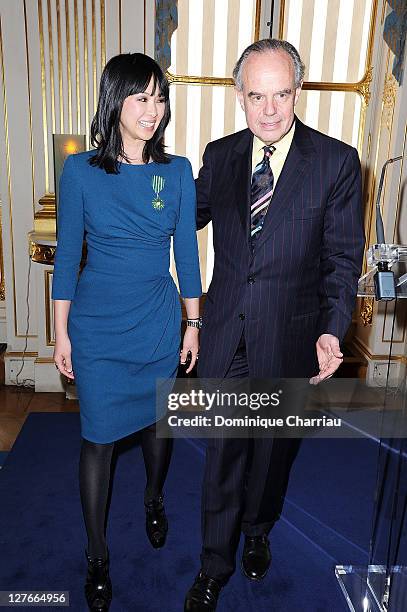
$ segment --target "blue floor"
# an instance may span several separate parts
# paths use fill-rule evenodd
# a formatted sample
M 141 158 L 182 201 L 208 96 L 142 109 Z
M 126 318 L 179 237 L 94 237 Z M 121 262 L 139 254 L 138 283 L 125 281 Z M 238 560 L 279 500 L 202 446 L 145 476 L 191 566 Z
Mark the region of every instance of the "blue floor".
M 344 612 L 348 609 L 334 575 L 334 564 L 367 564 L 373 495 L 376 472 L 377 445 L 368 440 L 307 440 L 303 443 L 293 470 L 283 516 L 272 532 L 271 541 L 273 560 L 271 572 L 262 583 L 252 584 L 237 571 L 221 595 L 218 610 L 236 612 Z M 71 609 L 77 612 L 86 611 L 82 588 L 86 567 L 84 552 L 85 540 L 77 481 L 80 430 L 78 414 L 37 413 L 29 415 L 19 436 L 0 473 L 0 590 L 64 590 L 70 592 Z M 199 567 L 200 539 L 200 497 L 204 458 L 204 444 L 198 440 L 177 440 L 166 488 L 166 505 L 170 528 L 166 548 L 157 551 L 151 548 L 144 531 L 143 491 L 145 479 L 140 447 L 136 445 L 121 453 L 118 458 L 113 488 L 108 530 L 114 598 L 111 612 L 182 612 L 184 597 Z

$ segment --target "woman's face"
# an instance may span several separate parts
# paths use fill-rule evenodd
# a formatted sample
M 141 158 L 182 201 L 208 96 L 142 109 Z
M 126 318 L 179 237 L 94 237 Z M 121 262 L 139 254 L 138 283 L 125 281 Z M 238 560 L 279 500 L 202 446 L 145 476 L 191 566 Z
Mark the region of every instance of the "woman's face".
M 124 100 L 120 120 L 120 128 L 123 144 L 130 144 L 135 141 L 141 141 L 145 142 L 151 139 L 162 119 L 165 111 L 165 99 L 160 93 L 157 86 L 153 95 L 154 85 L 153 77 L 152 76 L 146 91 L 129 96 Z

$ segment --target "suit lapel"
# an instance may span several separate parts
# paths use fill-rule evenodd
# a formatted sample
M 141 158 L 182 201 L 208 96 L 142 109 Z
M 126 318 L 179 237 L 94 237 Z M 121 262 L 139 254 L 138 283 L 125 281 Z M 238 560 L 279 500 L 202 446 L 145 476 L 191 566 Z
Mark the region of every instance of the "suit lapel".
M 310 130 L 297 117 L 293 140 L 270 203 L 268 211 L 265 217 L 264 224 L 259 236 L 256 247 L 259 247 L 276 229 L 289 209 L 292 207 L 295 199 L 295 194 L 298 190 L 304 178 L 311 168 L 315 154 L 315 149 L 310 136 Z
M 237 203 L 240 219 L 246 238 L 248 248 L 249 246 L 249 230 L 250 208 L 251 167 L 253 134 L 247 129 L 243 132 L 242 137 L 236 145 L 232 153 L 232 158 L 231 162 L 235 193 L 235 200 Z

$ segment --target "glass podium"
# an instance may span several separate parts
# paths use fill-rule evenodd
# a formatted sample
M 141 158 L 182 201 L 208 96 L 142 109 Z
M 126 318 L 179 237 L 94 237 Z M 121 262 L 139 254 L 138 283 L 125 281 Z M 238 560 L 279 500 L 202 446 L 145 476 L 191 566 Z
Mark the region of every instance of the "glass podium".
M 404 367 L 396 368 L 397 375 L 390 376 L 390 367 L 395 348 L 399 344 L 394 344 L 392 332 L 387 364 L 385 399 L 382 409 L 382 414 L 391 409 L 396 416 L 391 434 L 386 429 L 386 437 L 380 437 L 374 498 L 374 506 L 368 565 L 364 567 L 349 565 L 336 565 L 335 573 L 349 609 L 353 612 L 407 612 L 407 439 L 398 436 L 407 420 L 407 392 L 406 371 Z M 370 269 L 359 281 L 358 296 L 375 298 L 375 274 L 382 263 L 394 273 L 396 298 L 393 302 L 394 306 L 392 331 L 394 324 L 407 304 L 399 301 L 407 297 L 407 246 L 381 244 L 372 246 L 368 249 L 367 260 Z

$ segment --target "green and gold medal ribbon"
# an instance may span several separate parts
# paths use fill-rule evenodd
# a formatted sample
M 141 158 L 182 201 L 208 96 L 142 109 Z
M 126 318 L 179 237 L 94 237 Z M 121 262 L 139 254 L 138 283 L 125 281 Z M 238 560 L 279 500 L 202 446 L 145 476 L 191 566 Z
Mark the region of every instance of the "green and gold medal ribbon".
M 164 207 L 164 202 L 158 194 L 163 190 L 165 183 L 165 178 L 157 175 L 153 175 L 152 180 L 152 188 L 156 195 L 152 202 L 153 208 L 156 210 L 162 210 Z

